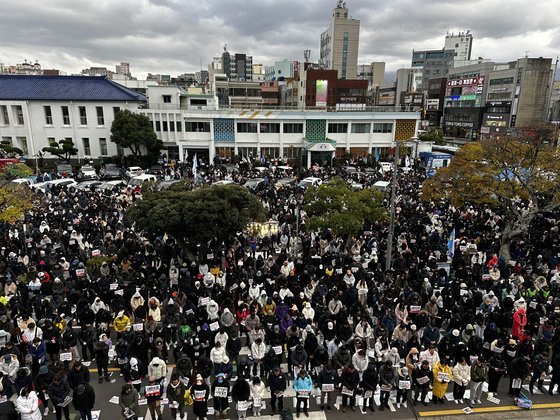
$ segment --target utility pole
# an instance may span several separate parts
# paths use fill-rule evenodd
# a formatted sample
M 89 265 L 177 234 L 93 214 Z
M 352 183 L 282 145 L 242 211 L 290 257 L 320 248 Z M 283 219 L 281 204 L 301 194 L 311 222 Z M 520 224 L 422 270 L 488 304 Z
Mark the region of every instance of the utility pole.
M 391 198 L 390 203 L 390 226 L 389 230 L 387 247 L 386 260 L 386 272 L 391 271 L 393 246 L 395 223 L 395 206 L 396 192 L 397 176 L 399 160 L 399 153 L 400 143 L 397 141 L 395 141 L 396 145 L 395 150 L 393 171 L 392 178 Z

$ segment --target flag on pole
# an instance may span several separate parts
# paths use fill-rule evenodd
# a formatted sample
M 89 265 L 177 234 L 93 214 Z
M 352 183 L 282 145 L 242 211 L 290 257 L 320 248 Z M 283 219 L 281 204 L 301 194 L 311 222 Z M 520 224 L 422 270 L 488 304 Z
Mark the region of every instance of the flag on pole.
M 187 162 L 188 160 L 188 155 L 189 157 L 188 150 L 189 149 L 185 149 L 184 161 Z
M 194 182 L 196 186 L 198 181 L 197 170 L 197 154 L 195 153 L 193 160 L 192 166 L 192 170 L 194 178 Z
M 408 167 L 406 168 L 410 167 L 410 160 L 408 155 L 406 155 L 405 158 L 405 167 Z
M 453 229 L 448 240 L 447 246 L 448 250 L 447 254 L 450 259 L 452 259 L 454 256 L 455 236 L 455 228 L 453 228 Z

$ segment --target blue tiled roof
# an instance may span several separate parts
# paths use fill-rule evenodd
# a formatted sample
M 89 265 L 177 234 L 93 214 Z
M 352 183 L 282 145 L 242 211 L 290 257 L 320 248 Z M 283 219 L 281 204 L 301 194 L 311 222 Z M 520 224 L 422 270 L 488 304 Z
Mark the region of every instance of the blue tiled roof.
M 114 82 L 103 76 L 47 76 L 25 75 L 0 75 L 0 100 L 29 100 L 54 101 L 58 100 L 65 101 L 71 100 L 76 101 L 146 101 L 146 97 Z

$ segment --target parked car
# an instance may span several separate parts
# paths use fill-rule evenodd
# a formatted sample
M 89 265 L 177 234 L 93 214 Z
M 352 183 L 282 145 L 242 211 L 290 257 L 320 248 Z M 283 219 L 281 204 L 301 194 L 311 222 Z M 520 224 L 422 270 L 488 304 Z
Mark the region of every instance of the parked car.
M 77 178 L 82 181 L 93 180 L 97 180 L 98 178 L 97 174 L 94 167 L 90 165 L 84 165 L 79 170 Z
M 174 185 L 180 182 L 180 180 L 176 179 L 172 179 L 170 180 L 164 180 L 159 183 L 157 187 L 158 190 L 166 190 L 170 188 Z
M 28 187 L 32 187 L 34 183 L 34 180 L 31 178 L 19 178 L 9 181 L 13 184 L 18 185 L 27 185 Z
M 126 182 L 122 180 L 118 179 L 120 180 L 113 180 L 107 181 L 102 184 L 97 188 L 104 190 L 111 190 L 117 187 L 117 188 L 121 189 L 126 186 Z
M 63 178 L 34 184 L 32 188 L 40 191 L 45 192 L 49 189 L 56 186 L 76 187 L 77 183 L 73 178 Z
M 103 183 L 102 181 L 98 180 L 86 180 L 77 184 L 76 187 L 78 190 L 87 191 L 92 191 L 100 187 Z
M 245 182 L 244 187 L 249 188 L 247 189 L 255 190 L 259 187 L 263 185 L 264 185 L 265 181 L 263 178 L 251 178 L 253 179 L 249 179 Z
M 125 173 L 127 178 L 130 179 L 131 179 L 140 175 L 144 174 L 144 170 L 140 167 L 136 166 L 132 166 L 127 168 Z
M 293 177 L 285 177 L 287 178 L 282 178 L 276 181 L 275 184 L 276 188 L 284 188 L 296 185 L 297 181 L 297 178 Z
M 65 178 L 73 176 L 73 170 L 72 166 L 68 163 L 65 163 L 61 162 L 56 164 L 56 171 L 58 176 L 61 177 L 65 177 Z
M 118 165 L 111 163 L 106 163 L 100 170 L 100 178 L 103 180 L 113 180 L 120 179 L 121 177 L 121 170 L 118 166 Z
M 313 177 L 309 177 L 304 179 L 298 184 L 298 187 L 303 188 L 312 187 L 316 187 L 320 186 L 323 182 L 320 178 Z
M 131 178 L 128 182 L 127 186 L 137 187 L 141 187 L 141 185 L 145 182 L 156 182 L 158 178 L 154 175 L 150 174 L 143 174 Z
M 220 180 L 218 181 L 213 183 L 212 185 L 227 185 L 234 184 L 234 181 L 228 180 Z

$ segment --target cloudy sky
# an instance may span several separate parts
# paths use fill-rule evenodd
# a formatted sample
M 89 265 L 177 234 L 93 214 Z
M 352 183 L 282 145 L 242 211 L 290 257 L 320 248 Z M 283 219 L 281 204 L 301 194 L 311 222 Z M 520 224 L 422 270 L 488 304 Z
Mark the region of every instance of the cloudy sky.
M 119 61 L 130 61 L 132 74 L 142 79 L 149 72 L 175 75 L 199 70 L 201 65 L 206 68 L 213 56 L 220 55 L 224 44 L 228 45 L 228 51 L 252 54 L 256 63 L 270 64 L 283 58 L 303 60 L 303 50 L 310 48 L 313 62 L 318 59 L 320 34 L 328 27 L 335 0 L 88 0 L 0 0 L 2 15 L 0 22 L 0 63 L 13 64 L 29 60 L 38 60 L 44 68 L 56 68 L 77 74 L 81 69 L 99 65 L 113 69 Z M 350 16 L 361 21 L 359 62 L 385 61 L 388 73 L 393 74 L 397 68 L 409 66 L 412 48 L 443 48 L 445 32 L 470 29 L 474 35 L 473 58 L 480 56 L 498 61 L 505 61 L 528 55 L 557 58 L 560 54 L 560 17 L 557 0 L 511 0 L 507 2 L 496 0 L 347 0 Z

